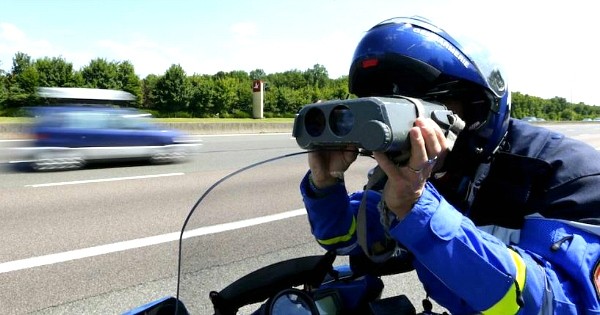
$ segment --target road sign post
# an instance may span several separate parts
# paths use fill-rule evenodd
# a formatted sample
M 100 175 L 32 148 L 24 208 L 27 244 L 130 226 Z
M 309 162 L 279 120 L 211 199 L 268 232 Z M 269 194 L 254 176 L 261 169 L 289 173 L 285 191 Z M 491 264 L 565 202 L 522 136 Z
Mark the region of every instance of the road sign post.
M 264 106 L 264 82 L 260 80 L 254 80 L 252 84 L 253 98 L 253 118 L 260 119 L 264 118 L 263 112 Z

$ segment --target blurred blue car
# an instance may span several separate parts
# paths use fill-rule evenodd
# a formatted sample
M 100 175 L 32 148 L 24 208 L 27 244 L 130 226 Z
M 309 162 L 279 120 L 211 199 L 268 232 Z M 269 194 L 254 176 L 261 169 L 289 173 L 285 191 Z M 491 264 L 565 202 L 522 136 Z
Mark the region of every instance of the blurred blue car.
M 86 163 L 129 160 L 146 160 L 153 163 L 165 163 L 181 161 L 187 157 L 193 147 L 199 145 L 191 140 L 183 133 L 177 130 L 165 129 L 153 123 L 151 115 L 132 108 L 123 108 L 101 105 L 72 105 L 68 106 L 59 106 L 37 107 L 31 108 L 35 119 L 30 130 L 32 141 L 31 146 L 21 149 L 22 162 L 26 162 L 35 170 L 54 170 L 75 169 L 83 167 Z

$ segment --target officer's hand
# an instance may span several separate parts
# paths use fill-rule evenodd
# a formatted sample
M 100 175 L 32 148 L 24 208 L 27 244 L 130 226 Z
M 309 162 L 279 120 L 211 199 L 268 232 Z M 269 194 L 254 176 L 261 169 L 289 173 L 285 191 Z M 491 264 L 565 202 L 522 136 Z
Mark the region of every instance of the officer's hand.
M 426 180 L 429 178 L 432 172 L 441 168 L 444 160 L 448 152 L 448 142 L 439 126 L 433 120 L 426 118 L 419 118 L 415 121 L 415 125 L 410 131 L 409 135 L 411 147 L 411 154 L 408 162 L 406 165 L 399 167 L 383 152 L 375 152 L 374 156 L 382 170 L 386 173 L 388 179 L 384 189 L 384 199 L 387 207 L 399 218 L 403 218 L 410 210 L 420 197 L 424 188 Z
M 356 159 L 358 154 L 358 149 L 354 146 L 348 146 L 345 148 L 341 148 L 338 150 L 325 149 L 308 152 L 308 161 L 313 182 L 317 188 L 324 188 L 332 185 L 337 182 L 338 178 L 342 178 L 343 174 Z

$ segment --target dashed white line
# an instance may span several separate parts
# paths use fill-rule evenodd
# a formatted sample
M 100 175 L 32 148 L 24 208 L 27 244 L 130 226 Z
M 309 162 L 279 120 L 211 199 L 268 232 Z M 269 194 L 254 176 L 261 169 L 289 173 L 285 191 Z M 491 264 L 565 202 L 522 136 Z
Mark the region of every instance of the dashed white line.
M 0 263 L 0 273 L 4 273 L 59 263 L 85 258 L 127 250 L 150 246 L 179 240 L 180 236 L 180 231 L 166 234 L 142 238 L 126 241 L 64 252 Z M 204 227 L 184 232 L 183 239 L 238 229 L 279 220 L 282 220 L 306 214 L 306 210 L 302 209 L 298 209 L 282 213 L 227 223 Z
M 86 184 L 91 183 L 106 182 L 128 180 L 132 180 L 152 178 L 161 177 L 176 176 L 185 175 L 185 173 L 168 173 L 164 174 L 146 175 L 138 176 L 122 177 L 110 178 L 87 180 L 83 180 L 63 182 L 47 183 L 41 184 L 37 184 L 25 185 L 25 187 L 35 187 L 33 188 L 41 187 L 58 186 L 69 185 Z
M 275 132 L 271 133 L 242 133 L 222 134 L 212 134 L 197 135 L 195 136 L 203 138 L 220 137 L 229 137 L 250 136 L 278 136 L 282 135 L 291 134 L 290 132 Z

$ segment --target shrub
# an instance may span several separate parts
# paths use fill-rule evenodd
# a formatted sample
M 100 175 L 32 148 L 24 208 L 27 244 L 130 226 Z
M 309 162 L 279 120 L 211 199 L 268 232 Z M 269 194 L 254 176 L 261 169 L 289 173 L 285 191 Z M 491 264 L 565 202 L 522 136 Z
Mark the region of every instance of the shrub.
M 252 118 L 252 114 L 249 113 L 244 111 L 238 110 L 234 110 L 233 117 L 236 118 Z

